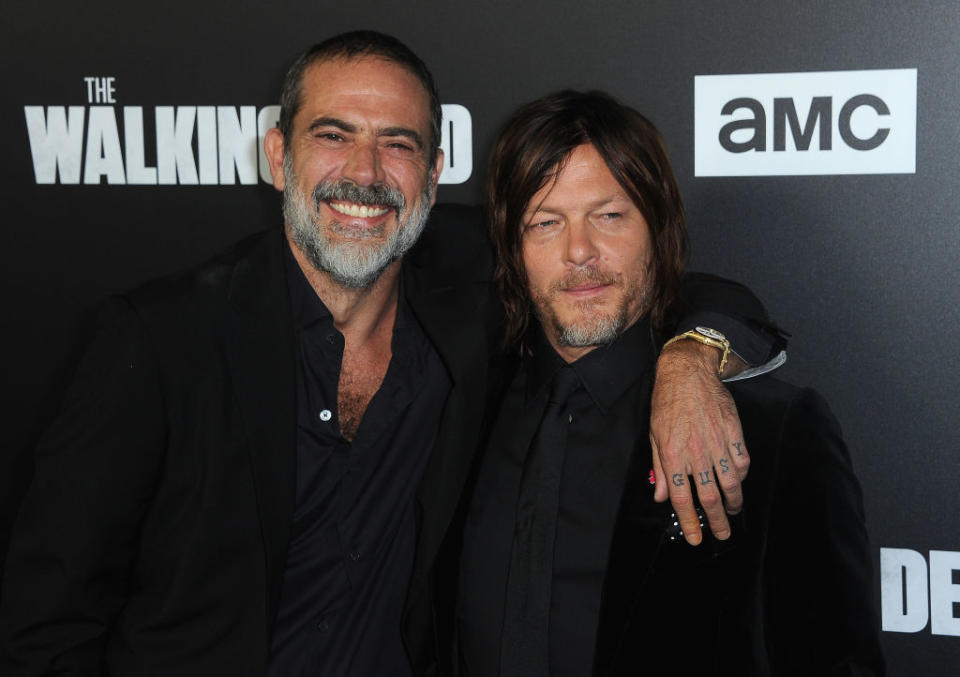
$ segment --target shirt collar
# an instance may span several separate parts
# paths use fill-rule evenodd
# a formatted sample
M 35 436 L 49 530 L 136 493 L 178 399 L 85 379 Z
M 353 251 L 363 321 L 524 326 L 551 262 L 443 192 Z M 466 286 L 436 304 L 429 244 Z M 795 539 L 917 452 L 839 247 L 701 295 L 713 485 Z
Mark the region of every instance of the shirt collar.
M 656 354 L 648 316 L 644 316 L 610 344 L 598 347 L 569 365 L 577 372 L 582 384 L 602 412 L 606 413 L 626 390 L 652 370 L 655 363 Z M 528 378 L 527 399 L 534 397 L 543 389 L 547 389 L 556 372 L 566 364 L 549 342 L 538 322 L 532 348 L 532 356 L 528 358 Z
M 288 242 L 284 250 L 284 254 L 287 282 L 295 327 L 305 329 L 322 320 L 332 324 L 332 314 L 316 293 L 290 249 L 293 245 Z M 404 273 L 401 267 L 399 298 L 397 314 L 395 321 L 395 330 L 407 330 L 417 327 L 416 320 L 405 298 L 403 279 Z
M 322 320 L 332 324 L 332 315 L 319 297 L 306 277 L 291 250 L 292 245 L 287 239 L 287 245 L 284 249 L 284 255 L 287 283 L 290 296 L 292 313 L 295 327 L 305 329 Z

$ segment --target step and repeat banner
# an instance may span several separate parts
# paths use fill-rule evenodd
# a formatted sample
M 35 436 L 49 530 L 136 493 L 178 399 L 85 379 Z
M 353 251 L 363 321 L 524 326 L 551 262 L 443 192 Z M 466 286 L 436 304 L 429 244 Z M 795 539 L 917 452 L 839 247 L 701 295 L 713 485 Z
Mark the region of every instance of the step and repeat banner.
M 839 418 L 864 490 L 877 573 L 876 590 L 891 675 L 953 676 L 960 673 L 960 353 L 954 345 L 960 333 L 960 4 L 954 2 L 623 2 L 441 3 L 428 7 L 382 2 L 331 3 L 226 1 L 143 3 L 140 8 L 99 0 L 82 3 L 6 1 L 0 9 L 4 71 L 2 184 L 6 214 L 0 226 L 4 357 L 3 436 L 0 446 L 0 555 L 30 470 L 32 445 L 57 408 L 91 306 L 108 294 L 203 260 L 242 236 L 281 222 L 280 207 L 261 148 L 264 131 L 277 123 L 280 77 L 298 51 L 344 29 L 371 28 L 395 34 L 419 53 L 433 70 L 441 91 L 445 161 L 438 201 L 479 203 L 487 154 L 498 125 L 517 105 L 562 87 L 605 89 L 646 113 L 663 131 L 688 207 L 695 268 L 731 277 L 752 286 L 793 339 L 783 378 L 821 390 Z

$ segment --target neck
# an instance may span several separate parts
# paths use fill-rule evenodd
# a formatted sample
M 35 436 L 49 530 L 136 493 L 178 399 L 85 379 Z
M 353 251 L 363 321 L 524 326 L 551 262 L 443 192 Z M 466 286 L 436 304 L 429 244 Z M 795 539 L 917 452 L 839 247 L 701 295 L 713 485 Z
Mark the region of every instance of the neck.
M 548 335 L 548 339 L 554 349 L 566 363 L 571 364 L 575 362 L 585 355 L 594 350 L 599 346 L 595 345 L 579 347 L 561 345 L 558 344 L 554 337 Z
M 336 282 L 325 272 L 316 269 L 295 243 L 290 242 L 287 238 L 294 257 L 314 291 L 332 315 L 335 327 L 343 334 L 347 342 L 363 344 L 369 340 L 384 336 L 389 337 L 392 332 L 397 310 L 401 264 L 400 260 L 392 262 L 370 286 L 360 289 L 348 288 Z

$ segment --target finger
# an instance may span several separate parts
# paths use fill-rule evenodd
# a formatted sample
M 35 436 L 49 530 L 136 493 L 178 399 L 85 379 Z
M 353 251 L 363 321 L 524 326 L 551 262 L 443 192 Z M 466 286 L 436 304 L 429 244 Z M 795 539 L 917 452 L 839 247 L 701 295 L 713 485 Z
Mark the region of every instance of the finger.
M 668 483 L 660 458 L 660 448 L 652 434 L 650 437 L 650 441 L 652 453 L 652 461 L 655 480 L 654 498 L 655 502 L 661 503 L 668 499 L 669 495 L 669 488 Z
M 731 462 L 740 480 L 745 479 L 748 473 L 750 462 L 750 458 L 743 441 L 743 435 L 739 415 L 732 397 L 728 394 L 720 408 L 722 420 L 722 429 L 726 436 L 726 443 L 723 448 L 729 453 Z
M 693 500 L 693 491 L 689 483 L 688 468 L 681 458 L 681 454 L 675 444 L 661 446 L 657 444 L 657 455 L 661 470 L 657 475 L 657 488 L 666 485 L 673 510 L 680 524 L 682 534 L 689 544 L 698 545 L 702 540 L 700 523 Z M 706 463 L 704 456 L 688 448 L 687 454 L 696 454 L 696 458 L 702 463 Z M 651 443 L 655 445 L 656 441 L 651 433 Z
M 728 446 L 732 463 L 737 472 L 738 477 L 742 480 L 746 478 L 751 460 L 741 434 L 739 437 L 731 437 Z
M 691 491 L 688 483 L 690 478 L 682 473 L 672 473 L 668 481 L 670 485 L 670 498 L 672 507 L 680 524 L 681 532 L 687 542 L 691 545 L 699 545 L 702 540 L 699 518 L 695 509 Z
M 732 466 L 732 462 L 729 456 L 723 455 L 718 458 L 714 467 L 715 476 L 722 492 L 725 509 L 728 514 L 736 514 L 741 511 L 743 503 L 743 497 L 740 478 L 736 469 Z
M 705 462 L 697 466 L 693 479 L 696 484 L 698 498 L 713 534 L 718 540 L 724 540 L 730 537 L 730 529 L 720 492 L 713 469 Z

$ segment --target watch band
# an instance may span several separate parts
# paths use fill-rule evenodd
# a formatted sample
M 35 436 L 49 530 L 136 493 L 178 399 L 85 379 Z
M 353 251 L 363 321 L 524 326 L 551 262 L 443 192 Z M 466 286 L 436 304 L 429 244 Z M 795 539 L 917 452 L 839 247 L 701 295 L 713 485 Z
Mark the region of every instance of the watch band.
M 718 371 L 718 375 L 722 375 L 730 354 L 730 342 L 722 333 L 710 328 L 699 326 L 694 329 L 687 331 L 672 338 L 663 345 L 663 349 L 675 342 L 686 339 L 691 339 L 720 350 L 721 354 Z

